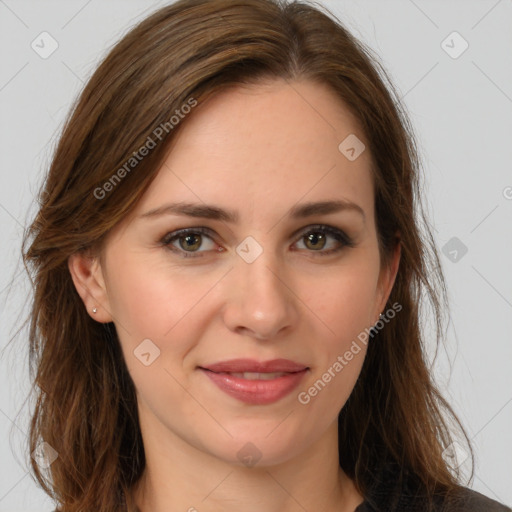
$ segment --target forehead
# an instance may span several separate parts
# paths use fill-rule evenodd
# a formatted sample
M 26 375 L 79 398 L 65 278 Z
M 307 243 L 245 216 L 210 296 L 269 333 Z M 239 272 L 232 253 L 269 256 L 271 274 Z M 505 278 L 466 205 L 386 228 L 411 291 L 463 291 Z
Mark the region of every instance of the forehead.
M 355 135 L 363 144 L 367 145 L 357 119 L 328 86 L 314 82 L 289 82 L 279 80 L 265 83 L 232 87 L 215 95 L 199 105 L 183 121 L 177 136 L 170 145 L 168 155 L 157 176 L 141 201 L 138 211 L 172 200 L 221 204 L 232 209 L 249 212 L 263 222 L 266 214 L 274 215 L 300 201 L 311 201 L 331 199 L 345 199 L 361 204 L 369 217 L 373 216 L 373 190 L 370 151 L 364 150 L 356 160 L 350 160 L 339 147 L 344 140 Z

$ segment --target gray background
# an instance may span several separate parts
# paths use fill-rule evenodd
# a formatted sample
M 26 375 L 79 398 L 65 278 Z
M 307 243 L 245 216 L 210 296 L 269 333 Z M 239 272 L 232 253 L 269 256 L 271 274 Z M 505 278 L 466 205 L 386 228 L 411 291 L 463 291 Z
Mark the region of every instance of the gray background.
M 405 101 L 418 136 L 425 169 L 425 191 L 437 244 L 440 250 L 451 301 L 451 312 L 446 350 L 440 352 L 434 368 L 440 385 L 464 422 L 473 441 L 476 454 L 476 473 L 470 487 L 512 506 L 512 342 L 512 226 L 512 0 L 449 1 L 405 0 L 389 1 L 321 1 L 379 55 Z M 24 227 L 34 211 L 33 200 L 69 107 L 101 57 L 134 23 L 167 2 L 94 0 L 34 1 L 0 0 L 0 43 L 1 47 L 0 88 L 1 119 L 0 156 L 1 161 L 0 224 L 2 271 L 0 277 L 0 348 L 5 347 L 28 312 L 27 294 L 30 287 L 20 265 L 19 246 Z M 22 405 L 29 391 L 26 340 L 23 331 L 2 355 L 0 365 L 0 511 L 52 511 L 52 503 L 36 485 L 27 471 L 25 447 L 29 407 Z M 30 45 L 45 30 L 58 42 L 58 49 L 46 59 L 41 58 Z M 470 46 L 455 59 L 442 48 L 442 41 L 456 30 Z M 452 36 L 445 41 L 452 53 L 461 51 L 463 41 Z M 460 242 L 468 249 L 463 256 Z

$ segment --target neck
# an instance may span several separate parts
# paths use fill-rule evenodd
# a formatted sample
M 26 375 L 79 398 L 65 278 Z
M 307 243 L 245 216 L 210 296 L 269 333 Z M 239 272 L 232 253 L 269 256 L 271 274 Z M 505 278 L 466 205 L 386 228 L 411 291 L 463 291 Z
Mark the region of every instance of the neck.
M 356 490 L 353 481 L 340 469 L 337 442 L 337 423 L 333 423 L 322 437 L 294 458 L 276 465 L 247 467 L 227 462 L 187 443 L 161 426 L 155 429 L 156 425 L 146 425 L 146 432 L 142 429 L 146 459 L 146 466 L 142 476 L 133 489 L 133 498 L 140 512 L 167 512 L 171 511 L 206 512 L 222 510 L 226 512 L 262 512 L 303 512 L 307 510 L 320 510 L 324 512 L 352 512 L 364 500 Z

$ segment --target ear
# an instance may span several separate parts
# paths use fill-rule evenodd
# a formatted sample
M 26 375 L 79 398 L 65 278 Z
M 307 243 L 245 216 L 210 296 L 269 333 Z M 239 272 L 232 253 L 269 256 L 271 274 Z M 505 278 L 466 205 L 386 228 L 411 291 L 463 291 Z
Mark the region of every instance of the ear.
M 394 284 L 398 270 L 401 254 L 401 247 L 400 236 L 397 232 L 395 245 L 393 252 L 389 260 L 383 264 L 379 277 L 378 290 L 379 293 L 377 302 L 376 321 L 379 319 L 379 315 L 383 312 Z
M 108 296 L 104 278 L 99 258 L 85 253 L 75 253 L 68 258 L 68 267 L 75 287 L 91 317 L 98 322 L 105 323 L 113 321 L 110 311 Z M 96 313 L 93 312 L 96 308 Z

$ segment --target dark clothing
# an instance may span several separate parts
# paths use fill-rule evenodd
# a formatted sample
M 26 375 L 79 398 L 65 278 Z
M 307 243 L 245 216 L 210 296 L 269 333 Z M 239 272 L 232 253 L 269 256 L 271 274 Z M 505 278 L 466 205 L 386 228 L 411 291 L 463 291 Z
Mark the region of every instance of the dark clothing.
M 379 475 L 365 496 L 365 501 L 353 512 L 512 512 L 512 509 L 475 491 L 461 486 L 454 492 L 447 496 L 440 492 L 434 496 L 429 503 L 424 488 L 415 477 L 405 474 L 402 479 L 397 465 L 389 465 L 380 471 Z
M 459 495 L 457 500 L 449 500 L 449 503 L 442 503 L 442 500 L 438 500 L 431 512 L 511 512 L 512 508 L 507 507 L 477 492 L 467 488 L 461 488 Z M 427 510 L 424 500 L 418 500 L 413 497 L 407 496 L 401 496 L 396 504 L 390 507 L 384 498 L 381 503 L 376 503 L 375 507 L 369 504 L 367 500 L 357 507 L 355 512 L 423 512 Z

